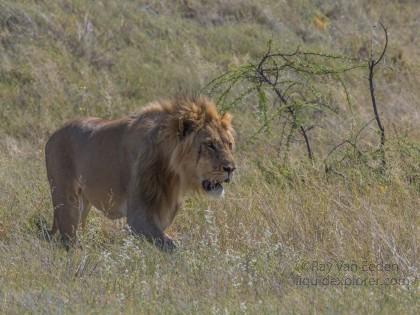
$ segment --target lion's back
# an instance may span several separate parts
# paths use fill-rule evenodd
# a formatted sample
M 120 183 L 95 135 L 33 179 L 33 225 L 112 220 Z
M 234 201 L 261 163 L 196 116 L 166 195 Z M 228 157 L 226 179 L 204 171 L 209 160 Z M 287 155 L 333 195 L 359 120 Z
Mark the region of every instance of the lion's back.
M 45 146 L 45 155 L 47 167 L 47 171 L 54 168 L 59 172 L 65 173 L 71 171 L 77 175 L 86 177 L 97 168 L 105 170 L 110 166 L 115 158 L 114 156 L 117 152 L 121 151 L 119 147 L 122 142 L 125 126 L 124 122 L 116 121 L 109 121 L 91 117 L 70 121 L 51 135 Z
M 47 161 L 47 167 L 48 165 L 48 160 L 51 160 L 59 156 L 72 156 L 77 151 L 77 147 L 81 146 L 88 140 L 90 136 L 102 121 L 101 119 L 95 118 L 85 118 L 71 121 L 55 131 L 49 138 L 45 146 L 45 153 Z

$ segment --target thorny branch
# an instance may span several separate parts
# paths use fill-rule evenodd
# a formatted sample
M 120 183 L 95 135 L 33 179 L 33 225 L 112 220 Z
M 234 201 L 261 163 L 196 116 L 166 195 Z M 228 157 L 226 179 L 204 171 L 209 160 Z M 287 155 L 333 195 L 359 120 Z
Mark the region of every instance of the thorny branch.
M 306 130 L 303 125 L 298 126 L 297 121 L 297 115 L 294 108 L 288 104 L 288 102 L 286 98 L 281 92 L 277 85 L 280 69 L 275 61 L 273 61 L 275 68 L 274 73 L 275 77 L 274 81 L 269 78 L 266 74 L 266 71 L 263 66 L 266 61 L 270 58 L 275 56 L 279 56 L 279 54 L 271 54 L 271 46 L 261 60 L 256 68 L 256 71 L 260 80 L 265 83 L 269 85 L 272 89 L 281 102 L 285 105 L 287 110 L 292 118 L 292 129 L 299 128 L 300 132 L 302 135 L 305 141 L 308 157 L 312 162 L 313 158 L 313 154 L 309 138 Z M 292 56 L 298 53 L 298 49 L 296 52 L 288 55 L 288 56 Z

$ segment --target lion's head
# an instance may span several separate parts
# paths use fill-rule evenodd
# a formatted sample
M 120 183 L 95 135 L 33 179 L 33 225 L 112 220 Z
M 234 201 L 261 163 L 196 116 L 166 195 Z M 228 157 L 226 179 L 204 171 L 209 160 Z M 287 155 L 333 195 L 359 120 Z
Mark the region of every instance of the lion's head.
M 217 112 L 215 104 L 206 98 L 201 97 L 196 99 L 183 99 L 175 102 L 172 109 L 171 122 L 172 128 L 176 128 L 176 138 L 177 144 L 173 152 L 171 160 L 171 168 L 182 177 L 183 181 L 191 188 L 205 193 L 211 196 L 218 197 L 223 196 L 224 191 L 223 184 L 231 180 L 235 168 L 235 164 L 233 155 L 234 143 L 234 131 L 231 124 L 231 116 L 228 112 L 221 115 Z

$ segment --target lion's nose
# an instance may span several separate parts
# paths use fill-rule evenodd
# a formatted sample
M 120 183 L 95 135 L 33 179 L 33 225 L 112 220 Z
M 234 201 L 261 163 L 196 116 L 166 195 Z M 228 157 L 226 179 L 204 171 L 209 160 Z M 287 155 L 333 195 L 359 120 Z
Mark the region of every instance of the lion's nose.
M 235 169 L 235 167 L 233 166 L 228 165 L 230 166 L 223 166 L 223 170 L 229 173 L 232 173 Z
M 233 172 L 236 168 L 232 165 L 225 165 L 227 166 L 223 166 L 223 169 L 226 173 L 227 171 L 227 177 L 225 181 L 226 182 L 230 182 L 232 175 Z

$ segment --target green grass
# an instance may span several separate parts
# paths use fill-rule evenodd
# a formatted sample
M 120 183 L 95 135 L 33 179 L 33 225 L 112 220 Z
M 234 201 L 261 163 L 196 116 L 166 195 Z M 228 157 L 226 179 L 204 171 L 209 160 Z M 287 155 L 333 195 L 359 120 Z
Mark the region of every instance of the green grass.
M 419 307 L 418 260 L 419 247 L 420 163 L 419 123 L 420 119 L 420 51 L 416 41 L 420 6 L 414 1 L 308 1 L 199 1 L 5 1 L 0 2 L 0 313 L 11 314 L 40 313 L 135 314 L 175 313 L 324 314 L 416 314 Z M 82 247 L 66 252 L 58 241 L 46 242 L 37 226 L 40 221 L 51 225 L 52 209 L 44 164 L 43 147 L 49 135 L 67 119 L 89 115 L 112 118 L 136 111 L 148 101 L 202 89 L 210 80 L 228 70 L 255 60 L 266 50 L 268 40 L 272 39 L 276 48 L 292 52 L 296 47 L 367 58 L 372 26 L 380 16 L 390 31 L 390 46 L 384 62 L 376 75 L 378 105 L 385 124 L 387 168 L 383 173 L 376 169 L 374 151 L 379 143 L 374 123 L 360 133 L 359 146 L 367 153 L 357 158 L 350 146 L 341 149 L 327 160 L 333 171 L 325 174 L 323 159 L 334 145 L 356 133 L 372 117 L 366 74 L 362 70 L 345 76 L 351 107 L 340 83 L 331 80 L 322 89 L 330 98 L 339 111 L 324 117 L 310 134 L 316 156 L 314 163 L 307 163 L 300 138 L 293 139 L 287 161 L 279 149 L 279 127 L 274 124 L 270 133 L 255 134 L 260 126 L 254 115 L 257 108 L 254 97 L 246 98 L 234 112 L 234 123 L 238 133 L 238 174 L 222 200 L 210 200 L 196 196 L 189 196 L 168 233 L 178 241 L 179 249 L 173 254 L 162 253 L 146 242 L 128 235 L 122 222 L 112 222 L 93 210 L 89 216 L 87 230 L 80 235 Z M 297 279 L 328 277 L 340 279 L 373 279 L 379 283 L 398 282 L 387 285 L 296 285 Z M 390 270 L 362 270 L 363 266 L 381 261 L 394 267 Z M 332 263 L 331 273 L 312 268 L 313 263 Z M 375 51 L 381 48 L 381 32 L 373 31 Z M 338 269 L 341 263 L 355 264 L 355 270 Z M 317 17 L 327 22 L 325 29 L 314 22 Z

